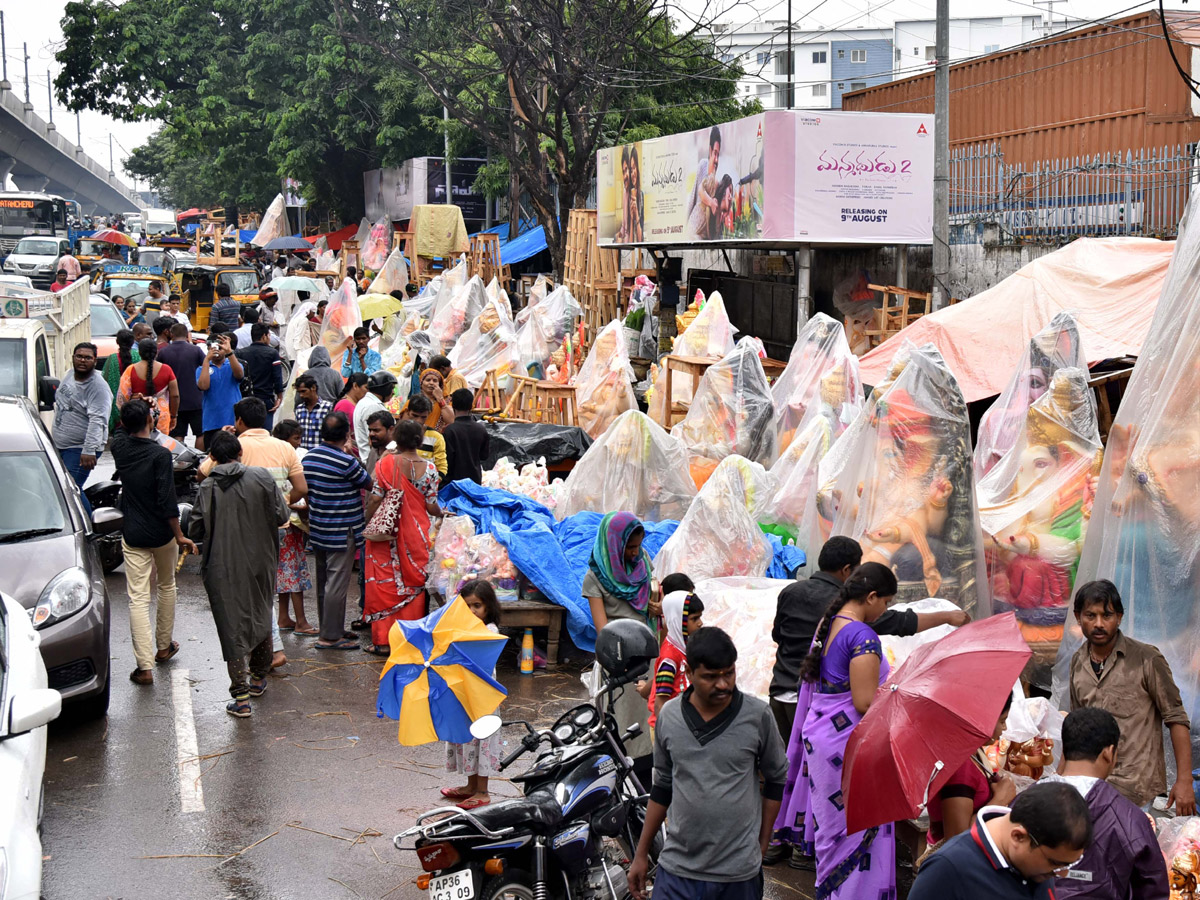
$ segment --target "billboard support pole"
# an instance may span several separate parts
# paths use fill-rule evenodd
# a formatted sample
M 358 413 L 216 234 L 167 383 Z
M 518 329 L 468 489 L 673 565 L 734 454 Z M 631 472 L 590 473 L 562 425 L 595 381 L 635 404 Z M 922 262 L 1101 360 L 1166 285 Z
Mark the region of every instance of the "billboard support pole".
M 811 302 L 811 276 L 812 254 L 811 244 L 805 243 L 799 245 L 794 255 L 795 261 L 796 284 L 797 324 L 797 337 L 808 322 L 810 316 Z
M 444 105 L 443 110 L 443 119 L 445 124 L 444 137 L 444 153 L 445 175 L 446 201 L 447 205 L 453 204 L 451 180 L 450 150 L 449 133 L 448 127 L 449 119 L 448 108 Z
M 950 262 L 949 235 L 949 0 L 937 0 L 935 44 L 936 63 L 935 78 L 934 136 L 935 146 L 932 262 L 933 266 L 933 284 L 932 305 L 934 310 L 943 309 L 948 303 L 949 296 L 948 287 Z

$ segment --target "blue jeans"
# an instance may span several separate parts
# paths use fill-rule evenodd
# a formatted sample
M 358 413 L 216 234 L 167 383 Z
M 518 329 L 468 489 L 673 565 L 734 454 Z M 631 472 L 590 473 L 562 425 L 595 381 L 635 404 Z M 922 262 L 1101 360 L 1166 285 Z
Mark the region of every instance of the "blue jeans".
M 82 448 L 68 448 L 59 450 L 60 457 L 65 467 L 79 488 L 83 507 L 90 519 L 93 511 L 87 498 L 83 493 L 83 488 L 91 474 L 92 470 L 83 468 L 80 461 L 82 453 Z
M 764 880 L 762 871 L 757 875 L 745 881 L 725 882 L 702 881 L 675 875 L 660 866 L 656 873 L 654 889 L 655 900 L 762 900 L 764 889 Z

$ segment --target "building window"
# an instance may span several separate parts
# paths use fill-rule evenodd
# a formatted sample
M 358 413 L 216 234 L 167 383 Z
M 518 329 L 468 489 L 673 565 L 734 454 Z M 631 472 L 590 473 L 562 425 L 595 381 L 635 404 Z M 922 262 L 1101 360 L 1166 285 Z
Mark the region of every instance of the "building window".
M 860 50 L 851 50 L 851 63 L 865 63 L 867 60 L 867 51 L 864 49 Z
M 989 44 L 984 46 L 984 53 L 987 54 L 998 52 L 1000 45 L 998 44 Z
M 791 68 L 791 75 L 795 73 L 794 59 L 789 51 L 782 51 L 775 54 L 775 75 L 784 75 L 788 74 L 789 64 L 791 60 L 790 70 Z
M 866 82 L 850 82 L 850 90 L 855 91 L 865 89 L 867 86 Z
M 901 62 L 902 52 L 898 47 L 895 51 L 895 62 L 897 63 Z
M 772 57 L 770 51 L 762 52 L 761 51 L 756 54 L 756 63 L 761 66 L 770 63 Z
M 774 104 L 775 108 L 780 109 L 790 108 L 793 104 L 789 99 L 794 93 L 794 86 L 783 85 L 775 86 L 774 97 Z
M 925 48 L 925 59 L 928 61 L 936 61 L 936 47 L 927 45 Z
M 812 54 L 812 64 L 825 64 L 827 61 L 827 51 L 814 51 Z
M 841 82 L 840 81 L 837 85 L 837 90 L 840 92 L 845 90 L 845 83 Z
M 841 60 L 841 59 L 845 59 L 845 51 L 841 49 L 840 48 L 837 52 L 837 58 Z
M 815 98 L 822 98 L 827 96 L 827 84 L 814 84 L 812 87 L 812 96 Z
M 913 51 L 913 56 L 919 56 L 919 48 L 914 46 Z

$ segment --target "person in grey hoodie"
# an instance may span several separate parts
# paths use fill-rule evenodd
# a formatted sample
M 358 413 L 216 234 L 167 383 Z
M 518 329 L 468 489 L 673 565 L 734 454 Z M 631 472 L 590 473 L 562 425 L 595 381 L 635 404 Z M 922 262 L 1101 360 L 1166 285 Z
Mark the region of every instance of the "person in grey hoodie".
M 72 376 L 62 379 L 55 396 L 55 411 L 52 431 L 54 443 L 65 467 L 80 489 L 83 506 L 90 517 L 91 507 L 82 490 L 107 442 L 109 418 L 112 402 L 112 392 L 102 375 L 96 371 L 97 346 L 88 342 L 81 342 L 74 347 L 72 361 Z
M 263 695 L 272 659 L 272 627 L 279 540 L 278 529 L 289 522 L 290 510 L 271 473 L 265 468 L 244 466 L 240 461 L 242 447 L 236 437 L 222 430 L 215 434 L 207 451 L 217 464 L 201 484 L 189 526 L 190 537 L 203 543 L 201 570 L 230 679 L 231 702 L 225 707 L 230 716 L 245 717 L 251 716 L 250 698 Z
M 312 349 L 309 359 L 307 374 L 311 375 L 317 383 L 318 395 L 319 399 L 335 403 L 340 399 L 344 382 L 340 373 L 331 367 L 331 358 L 328 350 L 322 345 L 317 345 Z

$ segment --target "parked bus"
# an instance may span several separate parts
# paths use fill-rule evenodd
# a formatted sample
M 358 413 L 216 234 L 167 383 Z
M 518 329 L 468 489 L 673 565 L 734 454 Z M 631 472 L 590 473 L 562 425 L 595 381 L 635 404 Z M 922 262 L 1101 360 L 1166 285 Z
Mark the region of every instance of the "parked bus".
M 67 202 L 63 198 L 53 195 L 31 192 L 0 192 L 0 259 L 6 258 L 23 237 L 46 237 L 66 239 L 73 245 L 75 236 L 69 226 Z

